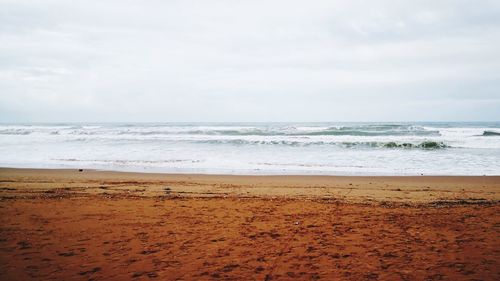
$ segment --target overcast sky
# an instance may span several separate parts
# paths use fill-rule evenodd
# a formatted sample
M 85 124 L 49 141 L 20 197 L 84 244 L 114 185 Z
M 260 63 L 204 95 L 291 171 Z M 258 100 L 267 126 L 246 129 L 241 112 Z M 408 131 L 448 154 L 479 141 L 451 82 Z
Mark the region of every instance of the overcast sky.
M 320 121 L 458 121 L 500 121 L 500 1 L 461 0 L 441 1 L 352 1 L 180 1 L 72 0 L 50 1 L 0 0 L 0 122 L 49 121 L 67 122 L 72 121 Z

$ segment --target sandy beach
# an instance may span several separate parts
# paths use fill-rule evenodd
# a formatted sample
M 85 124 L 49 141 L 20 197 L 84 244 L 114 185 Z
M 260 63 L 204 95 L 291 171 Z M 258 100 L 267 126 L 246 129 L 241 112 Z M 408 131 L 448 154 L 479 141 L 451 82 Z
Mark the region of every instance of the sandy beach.
M 500 281 L 500 71 L 500 1 L 249 1 L 29 1 L 0 1 L 0 281 L 156 281 L 241 281 L 324 280 L 341 281 Z
M 1 168 L 0 176 L 0 280 L 7 280 L 496 280 L 500 279 L 499 201 L 500 197 L 500 177 L 487 176 L 447 177 L 348 177 L 326 176 L 246 176 L 130 173 L 84 170 L 46 170 Z

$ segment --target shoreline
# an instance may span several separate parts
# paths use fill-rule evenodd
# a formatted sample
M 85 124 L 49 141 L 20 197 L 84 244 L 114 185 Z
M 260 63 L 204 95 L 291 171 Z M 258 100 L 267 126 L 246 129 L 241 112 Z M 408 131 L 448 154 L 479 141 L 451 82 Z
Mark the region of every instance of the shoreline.
M 63 171 L 80 169 L 88 171 L 118 173 L 143 174 L 172 175 L 216 176 L 234 176 L 253 177 L 251 176 L 262 177 L 272 176 L 281 177 L 295 176 L 306 177 L 395 177 L 483 177 L 500 177 L 498 173 L 491 174 L 487 173 L 473 174 L 455 174 L 423 173 L 419 172 L 413 173 L 393 173 L 371 172 L 346 172 L 344 171 L 330 172 L 299 170 L 286 171 L 268 170 L 270 171 L 260 170 L 242 170 L 220 169 L 184 169 L 180 170 L 176 169 L 148 168 L 135 167 L 131 168 L 105 168 L 95 167 L 54 165 L 44 166 L 25 166 L 21 165 L 13 166 L 0 166 L 0 169 L 44 171 L 51 170 Z
M 459 202 L 466 203 L 491 202 L 496 203 L 500 201 L 500 176 L 344 176 L 288 175 L 231 175 L 145 173 L 112 171 L 67 169 L 34 169 L 0 168 L 0 195 L 4 197 L 14 196 L 47 195 L 54 191 L 67 195 L 118 195 L 122 194 L 146 197 L 168 196 L 173 197 L 213 197 L 315 199 L 328 199 L 351 203 L 396 203 L 417 204 L 439 202 Z

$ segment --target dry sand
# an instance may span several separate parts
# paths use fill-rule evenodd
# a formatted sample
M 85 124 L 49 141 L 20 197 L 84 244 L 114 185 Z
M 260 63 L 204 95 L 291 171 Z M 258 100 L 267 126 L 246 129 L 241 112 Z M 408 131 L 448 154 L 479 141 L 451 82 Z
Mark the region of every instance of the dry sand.
M 0 175 L 0 280 L 500 280 L 499 260 L 500 256 L 500 177 L 360 177 L 175 175 L 66 170 L 2 169 Z

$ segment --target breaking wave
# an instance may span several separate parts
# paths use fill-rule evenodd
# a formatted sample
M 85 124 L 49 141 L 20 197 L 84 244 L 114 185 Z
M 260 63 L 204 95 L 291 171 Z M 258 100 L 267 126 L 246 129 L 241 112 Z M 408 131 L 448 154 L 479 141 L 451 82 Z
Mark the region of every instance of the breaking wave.
M 200 143 L 228 145 L 279 145 L 297 147 L 316 146 L 320 145 L 329 146 L 335 146 L 347 148 L 376 148 L 399 149 L 426 149 L 428 150 L 437 149 L 452 148 L 443 142 L 431 141 L 425 141 L 417 143 L 401 142 L 365 142 L 361 141 L 357 142 L 339 142 L 317 141 L 311 141 L 305 142 L 301 141 L 279 140 L 256 140 L 234 139 L 228 139 L 222 140 L 218 139 L 216 140 L 197 140 L 192 142 Z
M 485 136 L 500 136 L 500 132 L 490 131 L 484 131 L 482 135 Z

